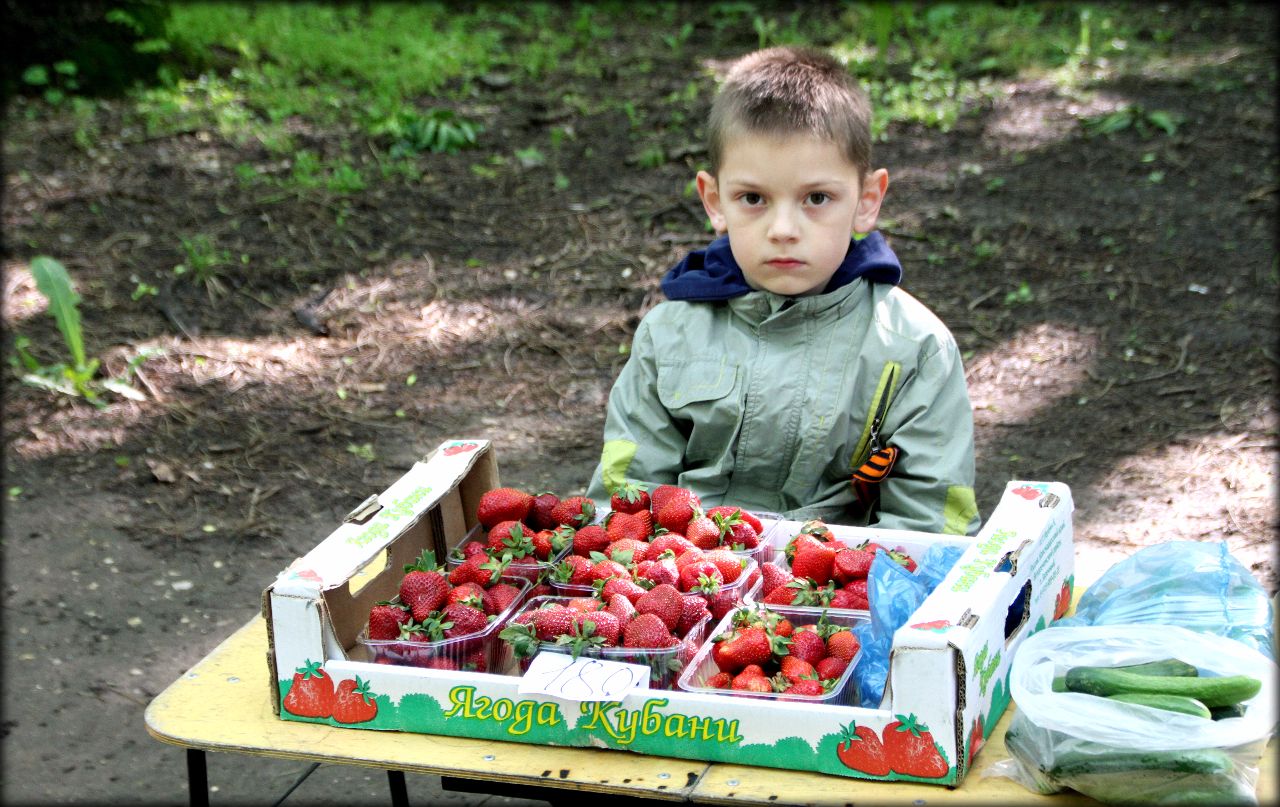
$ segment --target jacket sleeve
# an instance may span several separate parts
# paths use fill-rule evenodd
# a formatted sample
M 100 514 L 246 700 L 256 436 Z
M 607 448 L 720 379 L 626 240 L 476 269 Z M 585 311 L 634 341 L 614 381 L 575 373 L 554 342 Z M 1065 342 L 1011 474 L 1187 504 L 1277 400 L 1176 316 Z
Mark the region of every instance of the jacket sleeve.
M 640 324 L 633 340 L 630 357 L 613 385 L 608 401 L 601 458 L 592 476 L 587 495 L 600 502 L 607 502 L 613 491 L 627 479 L 654 485 L 666 483 L 673 485 L 682 469 L 686 439 L 661 402 L 658 391 L 657 359 L 650 330 L 653 310 Z
M 882 442 L 897 447 L 900 454 L 890 474 L 881 482 L 878 509 L 870 515 L 869 526 L 952 534 L 975 535 L 981 523 L 974 493 L 975 470 L 972 409 L 959 350 L 949 337 L 930 344 L 935 352 L 922 358 L 913 375 L 904 379 L 888 411 L 881 432 Z

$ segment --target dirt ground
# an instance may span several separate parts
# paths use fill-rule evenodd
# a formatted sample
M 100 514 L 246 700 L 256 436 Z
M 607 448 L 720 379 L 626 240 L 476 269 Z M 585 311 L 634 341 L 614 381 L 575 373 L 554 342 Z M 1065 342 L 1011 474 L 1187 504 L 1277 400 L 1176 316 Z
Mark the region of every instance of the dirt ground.
M 287 174 L 266 150 L 193 131 L 154 139 L 135 130 L 117 105 L 100 112 L 95 148 L 77 147 L 70 114 L 30 121 L 10 107 L 4 133 L 4 319 L 7 355 L 18 332 L 48 364 L 59 360 L 60 339 L 26 268 L 31 255 L 50 254 L 67 264 L 81 296 L 88 352 L 117 374 L 140 346 L 163 348 L 136 379 L 145 401 L 112 400 L 105 410 L 4 379 L 4 803 L 177 802 L 186 798 L 182 751 L 148 738 L 141 719 L 147 702 L 258 610 L 261 590 L 369 494 L 382 489 L 447 437 L 480 436 L 494 440 L 504 483 L 568 494 L 582 492 L 599 451 L 605 400 L 639 316 L 657 301 L 664 269 L 707 238 L 700 205 L 683 191 L 704 155 L 664 104 L 643 107 L 668 161 L 645 168 L 622 111 L 590 113 L 602 97 L 665 98 L 702 74 L 703 62 L 750 50 L 752 33 L 715 53 L 653 53 L 650 74 L 556 75 L 534 87 L 491 80 L 461 110 L 485 123 L 479 150 L 421 157 L 422 180 L 387 179 L 345 198 L 240 183 L 234 165 Z M 1078 573 L 1086 582 L 1141 547 L 1168 540 L 1224 541 L 1270 592 L 1276 591 L 1276 260 L 1275 13 L 1261 5 L 1207 14 L 1176 4 L 1166 12 L 1179 32 L 1180 56 L 1070 98 L 1048 81 L 1009 82 L 995 100 L 948 132 L 895 126 L 874 157 L 892 176 L 883 227 L 906 267 L 905 288 L 937 311 L 965 349 L 977 430 L 978 502 L 987 515 L 1009 479 L 1058 480 L 1073 490 Z M 214 804 L 259 803 L 287 790 L 305 764 L 211 755 Z M 386 803 L 383 775 L 322 767 L 290 797 L 289 804 Z M 233 257 L 217 290 L 173 278 L 183 235 L 210 233 Z M 1078 120 L 1126 108 L 1177 114 L 1176 134 L 1134 126 L 1107 137 L 1087 132 Z M 549 128 L 569 124 L 576 133 L 540 167 L 510 162 L 489 179 L 471 167 L 547 140 Z M 347 147 L 370 169 L 378 155 L 358 132 L 298 130 L 299 143 L 329 156 Z M 439 793 L 438 779 L 410 776 L 411 799 L 476 804 L 481 797 Z M 689 121 L 706 114 L 707 92 L 681 110 Z M 140 280 L 160 293 L 130 298 Z M 618 35 L 619 64 L 627 64 L 625 32 Z

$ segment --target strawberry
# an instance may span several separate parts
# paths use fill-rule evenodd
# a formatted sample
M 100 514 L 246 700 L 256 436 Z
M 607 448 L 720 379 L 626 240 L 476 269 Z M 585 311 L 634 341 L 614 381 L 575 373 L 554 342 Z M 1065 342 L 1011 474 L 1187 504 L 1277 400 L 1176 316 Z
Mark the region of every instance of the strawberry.
M 544 492 L 534 496 L 533 503 L 525 521 L 536 530 L 543 530 L 554 529 L 557 525 L 551 515 L 553 510 L 560 500 L 556 493 Z
M 669 502 L 676 499 L 691 500 L 696 501 L 700 504 L 700 500 L 690 489 L 670 484 L 665 484 L 656 486 L 650 493 L 650 509 L 656 514 Z
M 562 606 L 571 610 L 585 613 L 599 610 L 604 606 L 604 602 L 594 597 L 587 597 L 573 597 L 566 600 Z
M 650 510 L 650 498 L 645 486 L 628 481 L 612 494 L 610 500 L 610 507 L 614 512 L 625 513 L 635 513 Z
M 553 529 L 541 529 L 532 536 L 532 542 L 535 556 L 542 561 L 547 561 L 556 556 L 567 546 L 571 543 L 576 530 L 570 527 L 562 525 Z
M 680 619 L 676 627 L 676 634 L 685 636 L 702 620 L 710 616 L 711 612 L 704 598 L 697 596 L 682 596 L 682 610 Z
M 638 542 L 647 542 L 652 526 L 652 522 L 639 514 L 615 511 L 608 516 L 604 523 L 607 534 L 611 542 L 628 539 Z
M 723 574 L 712 561 L 698 560 L 684 566 L 681 570 L 678 586 L 681 591 L 688 592 L 697 591 L 708 594 L 713 594 L 717 592 L 723 580 Z
M 860 642 L 855 634 L 847 629 L 832 632 L 826 639 L 826 653 L 831 656 L 839 658 L 851 663 L 861 648 Z
M 648 590 L 631 580 L 620 577 L 614 577 L 597 584 L 601 599 L 607 602 L 616 594 L 620 594 L 632 602 L 636 602 Z
M 583 555 L 569 554 L 553 569 L 553 579 L 557 582 L 572 585 L 588 585 L 591 581 L 590 575 L 593 563 Z
M 572 629 L 574 622 L 574 610 L 563 605 L 557 604 L 549 604 L 533 612 L 532 623 L 538 639 L 545 641 L 553 641 L 558 637 L 569 633 Z
M 695 548 L 683 535 L 676 533 L 663 533 L 652 538 L 648 557 L 655 557 L 669 550 L 677 558 L 689 550 Z
M 703 559 L 714 564 L 721 573 L 724 585 L 729 585 L 736 582 L 747 564 L 747 560 L 728 549 L 716 549 L 704 553 Z
M 869 602 L 865 596 L 857 593 L 852 589 L 847 586 L 836 591 L 833 596 L 830 603 L 830 607 L 844 609 L 867 610 L 869 607 Z
M 668 531 L 684 534 L 690 522 L 699 514 L 697 497 L 690 493 L 686 496 L 673 496 L 658 510 L 654 511 L 657 524 Z
M 832 570 L 832 576 L 838 584 L 843 585 L 857 578 L 866 578 L 875 555 L 853 548 L 843 548 L 836 552 Z
M 820 660 L 815 667 L 815 671 L 819 678 L 824 679 L 838 680 L 843 674 L 845 670 L 849 665 L 849 661 L 833 655 L 830 655 Z
M 606 550 L 610 542 L 608 536 L 603 527 L 596 525 L 589 525 L 577 529 L 572 542 L 572 553 L 587 557 L 593 552 L 602 552 Z
M 761 566 L 762 581 L 761 586 L 761 596 L 766 596 L 779 586 L 789 583 L 795 577 L 789 571 L 774 563 L 766 563 Z
M 421 571 L 416 569 L 407 573 L 402 580 L 399 589 L 400 602 L 407 604 L 416 620 L 422 620 L 430 613 L 439 609 L 443 606 L 450 591 L 450 580 L 438 571 Z
M 826 690 L 823 686 L 821 682 L 816 679 L 809 678 L 807 679 L 802 679 L 791 682 L 789 686 L 782 690 L 783 694 L 809 696 L 822 696 L 826 694 Z
M 632 602 L 625 594 L 617 593 L 608 597 L 606 610 L 617 617 L 621 625 L 625 625 L 628 621 L 638 613 L 635 606 Z
M 505 552 L 509 552 L 513 558 L 518 558 L 535 555 L 535 549 L 533 541 L 534 532 L 526 525 L 518 521 L 504 521 L 493 527 L 488 533 L 486 543 L 487 550 L 491 556 Z
M 622 564 L 599 553 L 593 553 L 591 558 L 594 562 L 589 573 L 589 581 L 606 580 L 615 577 L 626 579 L 630 579 L 631 575 L 628 569 Z
M 796 576 L 810 579 L 818 586 L 824 585 L 831 580 L 832 569 L 837 551 L 829 546 L 806 543 L 798 544 L 792 562 L 792 573 Z
M 731 684 L 731 689 L 739 691 L 766 693 L 770 693 L 774 691 L 772 683 L 767 677 L 762 674 L 751 674 L 743 672 L 733 678 Z
M 372 640 L 390 640 L 398 638 L 400 626 L 411 619 L 410 612 L 404 607 L 383 601 L 371 606 L 368 627 L 368 638 Z
M 297 669 L 293 677 L 291 686 L 283 701 L 283 709 L 292 714 L 304 717 L 327 717 L 331 715 L 335 696 L 335 690 L 332 678 L 321 668 L 321 663 L 308 660 L 304 666 Z
M 763 603 L 771 605 L 791 605 L 795 603 L 800 594 L 800 590 L 793 586 L 788 584 L 779 586 L 774 589 L 761 600 Z
M 490 559 L 485 555 L 473 555 L 449 572 L 448 581 L 455 586 L 468 582 L 474 582 L 482 586 L 486 586 L 498 580 L 509 564 L 508 561 Z
M 707 679 L 704 684 L 705 688 L 722 689 L 726 689 L 730 688 L 732 681 L 732 677 L 729 673 L 721 671 L 716 673 Z
M 477 583 L 469 581 L 463 583 L 449 591 L 444 605 L 459 603 L 469 604 L 473 607 L 481 607 L 486 589 Z
M 477 507 L 477 518 L 486 531 L 501 522 L 506 520 L 523 521 L 527 518 L 535 498 L 528 493 L 514 488 L 506 487 L 486 491 L 481 497 Z
M 640 540 L 625 538 L 613 542 L 606 548 L 606 555 L 626 565 L 639 564 L 647 559 L 650 547 L 647 542 Z
M 357 676 L 355 680 L 345 679 L 339 683 L 333 704 L 332 717 L 337 722 L 347 724 L 366 722 L 376 717 L 378 708 L 376 702 L 369 691 L 369 684 Z
M 507 610 L 521 595 L 521 590 L 516 586 L 505 583 L 498 583 L 485 590 L 482 599 L 483 607 L 486 614 L 491 615 L 498 615 Z
M 722 645 L 720 658 L 717 662 L 721 668 L 732 671 L 741 669 L 752 664 L 763 665 L 768 663 L 775 652 L 785 652 L 789 641 L 770 635 L 763 626 L 748 626 L 741 629 Z
M 673 646 L 679 642 L 671 633 L 659 616 L 652 613 L 638 614 L 627 623 L 623 630 L 623 646 L 635 648 L 664 649 Z
M 671 584 L 661 584 L 639 596 L 635 601 L 635 608 L 641 614 L 656 613 L 668 630 L 675 631 L 680 621 L 684 607 L 682 594 Z
M 606 610 L 580 614 L 575 617 L 575 624 L 591 623 L 594 627 L 594 635 L 602 637 L 604 646 L 617 646 L 620 637 L 623 623 L 618 617 Z
M 466 544 L 462 547 L 461 556 L 464 559 L 476 554 L 485 554 L 487 549 L 486 543 L 479 541 L 473 541 Z
M 804 629 L 810 626 L 803 626 L 795 630 L 790 639 L 789 652 L 794 656 L 807 662 L 811 665 L 815 664 L 827 655 L 826 644 L 815 630 Z
M 674 585 L 679 581 L 679 570 L 676 565 L 674 557 L 665 556 L 654 560 L 647 560 L 637 566 L 636 577 L 652 581 L 655 585 L 664 583 Z
M 584 496 L 572 496 L 561 500 L 551 511 L 551 518 L 558 525 L 568 525 L 580 530 L 593 522 L 596 512 L 596 506 L 593 500 Z
M 711 518 L 694 514 L 686 523 L 682 531 L 688 540 L 700 549 L 707 550 L 720 546 L 723 535 L 722 528 L 715 523 Z
M 789 682 L 793 683 L 803 678 L 812 678 L 817 675 L 815 665 L 793 654 L 789 654 L 782 657 L 779 668 L 780 672 Z

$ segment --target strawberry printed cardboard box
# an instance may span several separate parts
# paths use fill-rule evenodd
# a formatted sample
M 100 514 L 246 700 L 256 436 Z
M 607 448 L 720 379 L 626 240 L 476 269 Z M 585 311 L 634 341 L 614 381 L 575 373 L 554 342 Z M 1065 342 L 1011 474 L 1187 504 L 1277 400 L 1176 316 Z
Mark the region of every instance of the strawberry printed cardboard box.
M 954 567 L 893 638 L 886 692 L 878 708 L 758 700 L 728 695 L 636 688 L 597 700 L 551 696 L 515 674 L 422 668 L 373 663 L 357 640 L 372 603 L 394 597 L 402 567 L 430 547 L 441 557 L 475 525 L 475 505 L 483 491 L 499 486 L 496 458 L 487 440 L 448 440 L 384 492 L 358 507 L 336 531 L 279 575 L 262 597 L 269 638 L 270 691 L 279 718 L 359 729 L 415 732 L 547 745 L 604 747 L 649 754 L 800 770 L 873 780 L 907 780 L 954 786 L 962 781 L 984 739 L 1007 706 L 1010 663 L 1019 642 L 1060 616 L 1070 599 L 1073 565 L 1070 492 L 1059 483 L 1010 482 L 996 510 L 975 538 L 910 533 L 908 542 L 917 550 L 933 540 L 967 545 Z M 893 542 L 893 532 L 845 527 L 850 536 Z M 783 543 L 801 525 L 783 520 L 772 534 Z

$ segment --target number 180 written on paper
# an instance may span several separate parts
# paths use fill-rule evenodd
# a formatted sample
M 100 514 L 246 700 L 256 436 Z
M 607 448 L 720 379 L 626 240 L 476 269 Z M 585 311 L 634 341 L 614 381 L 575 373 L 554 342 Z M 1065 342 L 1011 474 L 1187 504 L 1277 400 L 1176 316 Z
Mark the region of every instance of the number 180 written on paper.
M 649 666 L 582 657 L 574 659 L 567 654 L 544 652 L 536 656 L 523 676 L 519 688 L 521 694 L 540 693 L 567 700 L 588 701 L 614 700 L 624 696 L 630 689 L 648 688 L 650 672 Z

